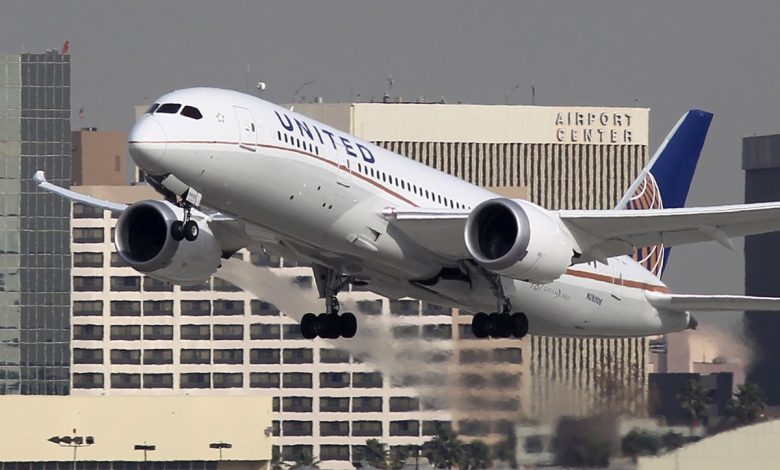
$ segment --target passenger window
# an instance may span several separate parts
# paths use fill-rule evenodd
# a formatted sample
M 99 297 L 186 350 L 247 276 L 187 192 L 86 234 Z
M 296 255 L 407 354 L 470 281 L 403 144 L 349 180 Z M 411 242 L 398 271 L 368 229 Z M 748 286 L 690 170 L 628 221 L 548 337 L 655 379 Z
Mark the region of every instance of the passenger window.
M 180 104 L 172 103 L 167 103 L 162 105 L 157 109 L 156 113 L 160 113 L 175 114 L 178 112 L 181 107 L 181 105 Z
M 198 120 L 202 118 L 203 117 L 201 113 L 197 108 L 190 106 L 184 106 L 184 107 L 181 112 L 181 115 L 194 119 Z
M 160 105 L 159 103 L 155 103 L 149 107 L 145 114 L 153 114 L 155 111 Z

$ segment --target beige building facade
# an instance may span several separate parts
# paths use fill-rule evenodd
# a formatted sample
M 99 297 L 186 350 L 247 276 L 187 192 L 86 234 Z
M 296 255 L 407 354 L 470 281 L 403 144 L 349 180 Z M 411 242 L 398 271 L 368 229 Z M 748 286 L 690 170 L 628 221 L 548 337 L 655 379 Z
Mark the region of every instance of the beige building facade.
M 127 133 L 120 131 L 102 131 L 88 128 L 72 132 L 72 156 L 71 165 L 72 175 L 71 184 L 79 186 L 88 185 L 128 185 L 126 164 L 127 160 Z

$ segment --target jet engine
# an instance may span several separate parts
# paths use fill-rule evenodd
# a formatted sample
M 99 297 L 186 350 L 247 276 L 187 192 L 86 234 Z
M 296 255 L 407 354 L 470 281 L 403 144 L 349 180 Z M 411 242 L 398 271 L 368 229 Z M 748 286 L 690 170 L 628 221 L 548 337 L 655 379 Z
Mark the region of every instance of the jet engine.
M 208 279 L 221 264 L 221 250 L 219 244 L 205 222 L 199 222 L 200 232 L 194 241 L 183 240 L 175 241 L 171 234 L 171 224 L 183 218 L 183 210 L 169 202 L 156 200 L 147 200 L 135 203 L 126 208 L 117 221 L 115 235 L 115 244 L 119 255 L 133 268 L 154 278 L 168 282 L 182 285 L 198 283 Z
M 572 242 L 568 234 L 564 232 L 552 216 L 539 207 L 529 203 L 502 198 L 497 198 L 482 202 L 472 210 L 465 227 L 465 241 L 468 252 L 476 262 L 487 270 L 519 280 L 541 283 L 551 282 L 559 278 L 571 263 L 574 252 Z

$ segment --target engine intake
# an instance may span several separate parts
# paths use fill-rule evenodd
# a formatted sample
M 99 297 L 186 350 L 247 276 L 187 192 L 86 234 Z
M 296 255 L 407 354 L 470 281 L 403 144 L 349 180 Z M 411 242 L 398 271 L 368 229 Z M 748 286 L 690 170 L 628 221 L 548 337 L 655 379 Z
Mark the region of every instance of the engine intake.
M 466 223 L 464 236 L 467 249 L 472 258 L 485 269 L 517 279 L 543 283 L 552 281 L 560 277 L 571 263 L 571 258 L 573 253 L 572 244 L 567 234 L 563 232 L 552 215 L 532 203 L 501 198 L 483 201 L 473 209 Z
M 119 255 L 133 268 L 152 277 L 168 282 L 179 284 L 189 284 L 201 282 L 208 279 L 221 264 L 221 248 L 205 222 L 200 223 L 200 233 L 196 241 L 175 241 L 171 235 L 170 225 L 183 217 L 182 209 L 165 201 L 148 200 L 132 204 L 124 211 L 117 222 L 115 234 L 115 244 Z

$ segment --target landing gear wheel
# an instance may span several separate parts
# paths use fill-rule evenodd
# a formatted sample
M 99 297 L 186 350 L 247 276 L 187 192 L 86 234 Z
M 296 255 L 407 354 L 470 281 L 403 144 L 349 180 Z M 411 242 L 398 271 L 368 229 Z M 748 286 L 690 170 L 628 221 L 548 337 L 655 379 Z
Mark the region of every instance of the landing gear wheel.
M 340 327 L 338 314 L 334 314 L 322 313 L 317 316 L 317 330 L 320 337 L 328 339 L 335 339 L 339 337 L 340 332 L 339 327 Z
M 488 327 L 489 316 L 483 312 L 479 312 L 473 315 L 471 329 L 472 327 L 472 332 L 476 338 L 483 339 L 489 337 L 490 333 Z
M 312 339 L 316 338 L 318 334 L 317 325 L 317 315 L 312 313 L 308 313 L 303 316 L 300 324 L 300 328 L 302 336 L 306 339 Z
M 529 322 L 527 317 L 524 313 L 520 312 L 516 312 L 511 315 L 511 328 L 510 326 L 511 335 L 516 338 L 522 338 L 527 335 L 529 327 Z
M 184 237 L 189 241 L 195 241 L 199 234 L 199 227 L 196 221 L 192 220 L 188 220 L 183 226 L 183 231 Z
M 172 239 L 176 241 L 180 241 L 185 238 L 184 229 L 184 223 L 177 220 L 172 223 L 170 231 Z
M 340 331 L 341 337 L 346 338 L 353 338 L 357 331 L 357 320 L 354 314 L 350 312 L 347 312 L 339 316 L 339 321 Z

